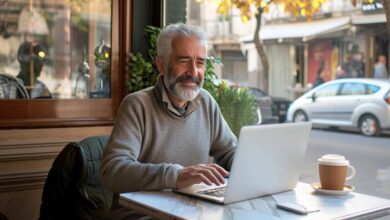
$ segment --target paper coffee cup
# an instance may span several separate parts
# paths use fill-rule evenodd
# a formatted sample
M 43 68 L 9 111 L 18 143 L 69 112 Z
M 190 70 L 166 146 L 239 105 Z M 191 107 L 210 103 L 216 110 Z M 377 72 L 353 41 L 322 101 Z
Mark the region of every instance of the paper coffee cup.
M 351 166 L 348 160 L 346 160 L 344 156 L 335 154 L 327 154 L 318 159 L 319 172 L 321 187 L 322 189 L 335 190 L 344 190 L 345 181 L 350 179 L 354 177 L 355 173 L 355 169 Z M 351 169 L 351 175 L 347 177 L 348 168 Z

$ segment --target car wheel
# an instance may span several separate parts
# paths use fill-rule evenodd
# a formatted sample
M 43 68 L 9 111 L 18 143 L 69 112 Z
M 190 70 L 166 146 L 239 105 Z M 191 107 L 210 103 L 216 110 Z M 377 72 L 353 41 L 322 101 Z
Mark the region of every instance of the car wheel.
M 359 121 L 359 128 L 362 134 L 368 136 L 378 136 L 380 135 L 382 130 L 380 126 L 379 122 L 375 116 L 368 114 L 366 115 L 364 115 Z
M 293 122 L 303 122 L 308 121 L 308 118 L 306 114 L 301 110 L 297 110 L 299 111 L 296 111 L 293 118 Z

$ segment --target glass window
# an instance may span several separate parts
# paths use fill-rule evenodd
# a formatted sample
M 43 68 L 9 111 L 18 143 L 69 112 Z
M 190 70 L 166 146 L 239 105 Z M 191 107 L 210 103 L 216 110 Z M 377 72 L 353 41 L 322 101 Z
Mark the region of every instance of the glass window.
M 311 184 L 319 181 L 317 161 L 318 157 L 326 153 L 334 153 L 343 155 L 350 159 L 351 164 L 360 170 L 359 177 L 348 181 L 348 184 L 355 186 L 357 192 L 390 199 L 390 168 L 386 165 L 390 154 L 389 149 L 382 149 L 383 143 L 390 133 L 384 129 L 382 136 L 378 137 L 367 138 L 361 135 L 357 135 L 359 130 L 358 125 L 354 128 L 341 126 L 347 124 L 343 120 L 351 117 L 351 111 L 346 110 L 343 106 L 360 104 L 354 101 L 348 102 L 343 97 L 347 98 L 350 96 L 340 96 L 342 99 L 337 98 L 343 81 L 335 81 L 332 86 L 321 87 L 315 95 L 321 97 L 330 97 L 323 102 L 313 103 L 309 99 L 307 103 L 321 105 L 316 110 L 328 120 L 321 120 L 321 123 L 329 122 L 330 127 L 334 127 L 342 132 L 325 130 L 314 129 L 311 135 L 300 181 Z M 224 67 L 216 67 L 219 78 L 225 78 L 230 75 L 232 80 L 238 80 L 242 78 L 233 78 L 234 74 L 246 74 L 248 84 L 240 83 L 252 87 L 261 87 L 261 79 L 262 66 L 253 41 L 256 19 L 252 18 L 249 22 L 243 24 L 239 11 L 231 7 L 228 16 L 217 14 L 218 5 L 216 1 L 199 1 L 187 0 L 187 23 L 198 25 L 205 29 L 209 37 L 209 55 L 223 58 Z M 299 39 L 287 39 L 288 43 L 280 42 L 276 39 L 267 39 L 265 43 L 266 54 L 269 60 L 270 69 L 269 82 L 269 94 L 288 96 L 292 98 L 296 95 L 306 91 L 312 80 L 308 70 L 313 66 L 306 55 L 307 46 L 315 42 L 309 42 L 303 46 Z M 365 67 L 368 72 L 364 73 L 363 61 L 368 61 L 362 51 L 369 51 L 373 49 L 378 54 L 389 54 L 382 48 L 387 48 L 388 37 L 384 35 L 375 35 L 376 47 L 365 41 L 365 33 L 360 33 L 353 38 L 345 37 L 320 39 L 329 46 L 316 51 L 314 62 L 325 59 L 325 67 L 330 69 L 334 61 L 341 61 L 339 71 L 341 78 L 345 78 L 358 72 L 364 77 L 371 77 L 374 63 L 366 62 Z M 282 24 L 289 25 L 295 17 L 286 16 L 284 20 L 279 16 L 280 8 L 276 7 L 270 9 L 268 13 L 264 13 L 265 26 L 271 27 L 275 24 Z M 367 83 L 354 88 L 350 84 L 344 88 L 343 95 L 362 94 L 371 94 L 379 92 L 380 87 Z M 226 60 L 226 50 L 245 51 L 246 66 L 243 70 L 241 63 Z M 384 24 L 373 24 L 365 24 L 366 29 L 380 30 L 386 28 Z M 294 84 L 298 71 L 301 75 L 298 80 L 303 84 Z M 325 107 L 331 110 L 329 117 L 324 115 Z M 333 7 L 330 12 L 338 12 L 341 7 Z M 342 106 L 337 106 L 337 101 L 345 101 Z M 330 71 L 328 80 L 332 80 L 334 76 Z M 293 47 L 302 47 L 302 51 L 298 52 Z M 341 1 L 331 1 L 341 6 L 338 2 L 347 2 L 347 0 Z M 367 163 L 367 159 L 371 159 L 375 163 Z M 357 146 L 365 151 L 356 151 Z M 336 137 L 338 141 L 328 141 Z M 173 11 L 165 12 L 173 15 Z M 284 92 L 291 91 L 291 95 Z M 300 64 L 294 67 L 295 62 Z M 297 86 L 291 89 L 291 85 Z M 288 57 L 282 58 L 285 54 Z M 176 10 L 186 10 L 178 8 Z M 199 13 L 198 17 L 195 13 Z
M 74 1 L 64 0 L 55 1 L 45 0 L 40 1 L 26 0 L 22 1 L 9 1 L 5 4 L 1 4 L 0 33 L 0 61 L 1 87 L 0 98 L 7 99 L 25 98 L 23 90 L 27 91 L 28 98 L 35 99 L 41 98 L 46 99 L 77 99 L 100 98 L 111 98 L 111 92 L 111 0 Z M 22 84 L 15 90 L 16 82 Z M 8 83 L 12 79 L 14 83 L 12 85 Z
M 341 95 L 362 95 L 366 94 L 366 88 L 365 84 L 361 83 L 344 83 L 341 89 L 340 94 Z
M 367 84 L 367 94 L 371 94 L 375 93 L 380 90 L 380 87 L 379 86 L 371 85 L 372 84 Z
M 337 93 L 339 89 L 340 85 L 341 84 L 334 84 L 332 85 L 327 86 L 323 88 L 322 88 L 315 93 L 315 96 L 318 97 L 323 97 L 336 96 Z

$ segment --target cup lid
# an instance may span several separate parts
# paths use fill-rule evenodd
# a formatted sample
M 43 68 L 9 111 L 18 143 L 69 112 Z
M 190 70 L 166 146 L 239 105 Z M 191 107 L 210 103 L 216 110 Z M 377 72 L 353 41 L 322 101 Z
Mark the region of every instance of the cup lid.
M 349 165 L 349 161 L 345 159 L 345 157 L 341 155 L 333 154 L 327 154 L 318 159 L 318 162 L 319 164 L 335 166 L 347 166 Z

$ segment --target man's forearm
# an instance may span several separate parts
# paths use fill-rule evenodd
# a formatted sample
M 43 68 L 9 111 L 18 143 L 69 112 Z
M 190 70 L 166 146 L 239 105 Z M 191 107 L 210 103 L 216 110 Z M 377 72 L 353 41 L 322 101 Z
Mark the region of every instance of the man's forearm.
M 118 193 L 147 190 L 160 190 L 168 188 L 175 188 L 177 179 L 178 173 L 182 166 L 175 164 L 164 163 L 160 164 L 145 164 L 133 161 L 118 159 L 113 159 L 102 164 L 102 173 L 101 171 L 103 185 L 111 191 Z

